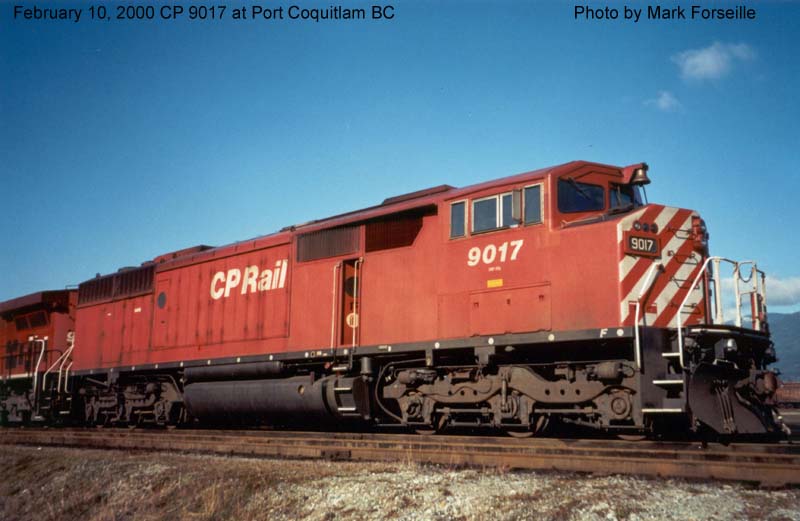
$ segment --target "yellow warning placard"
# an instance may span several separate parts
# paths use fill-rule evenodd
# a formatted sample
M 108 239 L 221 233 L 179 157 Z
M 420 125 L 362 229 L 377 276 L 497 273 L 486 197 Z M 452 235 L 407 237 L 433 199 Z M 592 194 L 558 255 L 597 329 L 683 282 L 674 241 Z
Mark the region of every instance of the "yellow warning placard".
M 487 281 L 487 288 L 495 288 L 502 287 L 503 285 L 503 279 L 490 279 L 488 280 Z

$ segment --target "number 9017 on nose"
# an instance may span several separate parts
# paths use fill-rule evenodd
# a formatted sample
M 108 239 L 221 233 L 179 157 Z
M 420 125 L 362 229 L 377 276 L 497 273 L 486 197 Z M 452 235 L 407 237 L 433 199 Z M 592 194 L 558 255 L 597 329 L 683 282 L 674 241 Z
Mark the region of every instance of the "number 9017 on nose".
M 649 237 L 644 237 L 631 234 L 628 234 L 625 241 L 625 252 L 629 254 L 634 255 L 658 257 L 660 253 L 658 238 L 653 236 Z

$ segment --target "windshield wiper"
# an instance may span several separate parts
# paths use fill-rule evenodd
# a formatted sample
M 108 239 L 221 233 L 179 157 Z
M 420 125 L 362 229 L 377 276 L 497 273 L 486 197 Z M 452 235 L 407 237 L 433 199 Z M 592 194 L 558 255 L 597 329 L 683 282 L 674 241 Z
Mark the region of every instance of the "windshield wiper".
M 635 204 L 633 203 L 628 203 L 628 204 L 621 206 L 613 207 L 608 210 L 607 214 L 610 215 L 619 213 L 623 213 L 631 210 L 635 208 Z
M 570 177 L 566 178 L 570 184 L 575 188 L 578 193 L 588 200 L 592 200 L 592 198 L 585 190 L 581 188 L 575 180 L 574 178 Z

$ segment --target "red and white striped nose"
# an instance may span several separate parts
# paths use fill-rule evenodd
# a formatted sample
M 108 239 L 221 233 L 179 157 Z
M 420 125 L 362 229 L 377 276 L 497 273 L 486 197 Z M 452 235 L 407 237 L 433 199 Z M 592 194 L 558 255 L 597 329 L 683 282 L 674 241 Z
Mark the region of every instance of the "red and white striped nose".
M 707 251 L 707 233 L 698 215 L 691 210 L 655 205 L 650 205 L 622 219 L 617 226 L 619 244 L 620 318 L 623 325 L 633 325 L 636 303 L 641 306 L 643 322 L 650 326 L 665 327 L 673 323 L 677 312 L 685 313 L 687 323 L 695 323 L 703 318 L 705 290 L 702 284 L 692 292 L 698 298 L 690 298 L 686 311 L 679 310 L 692 279 L 701 268 L 703 259 Z M 655 263 L 660 265 L 657 273 L 649 274 Z

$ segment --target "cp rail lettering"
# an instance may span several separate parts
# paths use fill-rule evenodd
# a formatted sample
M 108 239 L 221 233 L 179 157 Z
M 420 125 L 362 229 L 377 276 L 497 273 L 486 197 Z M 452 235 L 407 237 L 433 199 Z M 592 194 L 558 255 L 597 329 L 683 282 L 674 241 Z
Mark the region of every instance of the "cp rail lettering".
M 287 259 L 276 261 L 274 269 L 266 269 L 262 270 L 256 265 L 248 266 L 242 270 L 235 268 L 215 273 L 212 279 L 210 291 L 211 297 L 216 300 L 230 295 L 231 290 L 242 284 L 240 294 L 254 293 L 258 291 L 267 291 L 284 287 L 286 278 Z

